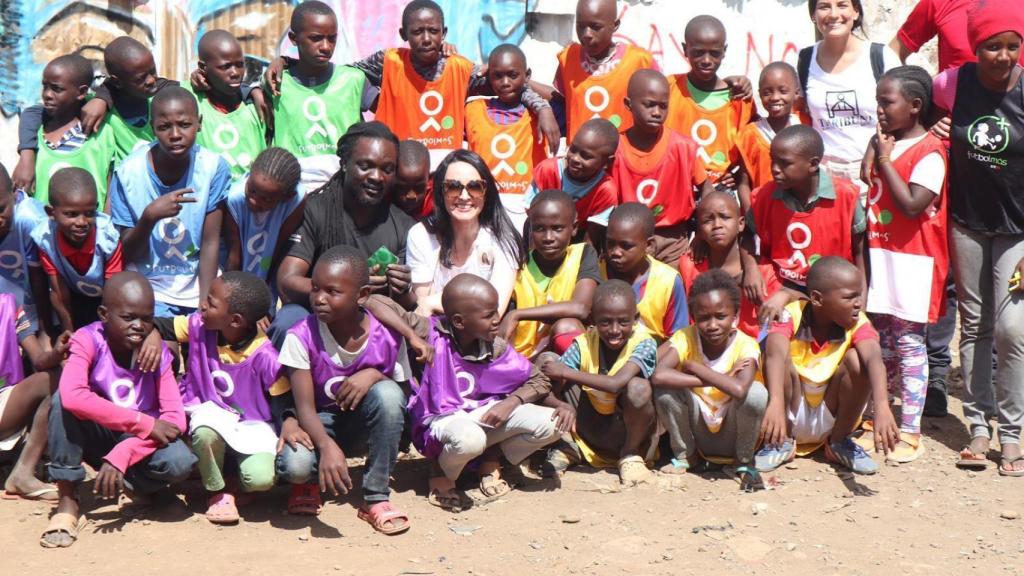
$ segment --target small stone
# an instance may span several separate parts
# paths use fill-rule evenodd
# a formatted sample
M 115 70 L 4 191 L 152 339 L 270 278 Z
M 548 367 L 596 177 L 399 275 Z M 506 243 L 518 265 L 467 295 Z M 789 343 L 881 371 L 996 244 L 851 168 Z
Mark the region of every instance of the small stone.
M 793 462 L 792 462 L 785 465 L 785 468 L 791 470 L 797 470 L 799 467 L 797 463 Z
M 535 542 L 528 543 L 530 544 L 528 545 L 532 548 L 536 550 L 540 550 L 544 547 L 540 544 Z
M 39 516 L 43 514 L 43 511 L 41 510 L 35 510 L 31 513 L 34 515 Z
M 334 565 L 333 568 L 334 571 L 340 571 L 343 569 L 341 565 Z
M 768 504 L 763 502 L 759 502 L 752 505 L 751 508 L 752 514 L 757 515 L 764 512 L 768 511 Z
M 306 542 L 309 540 L 309 536 L 305 534 L 301 534 L 298 536 L 298 540 L 302 542 Z
M 792 552 L 796 549 L 797 545 L 794 543 L 788 543 L 786 546 L 786 550 L 790 552 Z
M 970 478 L 975 478 L 977 475 L 977 473 L 972 471 L 970 472 L 968 472 L 967 475 Z
M 573 515 L 561 515 L 559 517 L 562 523 L 569 524 L 575 524 L 580 522 L 580 517 Z
M 662 559 L 666 561 L 669 561 L 673 559 L 673 557 L 671 554 L 667 554 L 667 553 L 662 555 Z
M 1008 520 L 1014 520 L 1019 519 L 1020 515 L 1017 511 L 1007 510 L 1000 513 L 1000 518 Z
M 148 526 L 151 525 L 151 521 L 147 519 L 148 520 L 143 520 L 142 523 L 144 526 Z

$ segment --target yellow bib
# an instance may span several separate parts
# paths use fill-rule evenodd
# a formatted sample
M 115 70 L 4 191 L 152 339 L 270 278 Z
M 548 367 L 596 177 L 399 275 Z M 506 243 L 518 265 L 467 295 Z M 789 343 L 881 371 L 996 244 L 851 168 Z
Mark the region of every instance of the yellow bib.
M 862 311 L 855 326 L 846 330 L 843 341 L 827 343 L 815 353 L 813 343 L 793 338 L 790 343 L 790 356 L 796 370 L 801 379 L 804 396 L 809 406 L 816 408 L 823 401 L 828 385 L 841 363 L 852 342 L 853 334 L 870 321 Z M 799 301 L 788 304 L 785 309 L 790 317 L 795 331 L 799 329 L 805 307 L 809 302 Z
M 700 408 L 703 419 L 710 432 L 716 433 L 720 430 L 731 404 L 732 397 L 714 386 L 705 386 L 691 389 Z M 691 325 L 674 333 L 669 342 L 678 355 L 680 365 L 687 360 L 704 364 L 710 366 L 703 355 L 696 326 Z M 731 371 L 738 361 L 748 358 L 759 358 L 760 350 L 756 340 L 741 331 L 736 330 L 733 341 L 724 352 L 725 357 L 716 362 L 726 372 Z M 760 381 L 760 373 L 754 379 Z
M 540 288 L 526 265 L 518 272 L 514 289 L 514 296 L 517 309 L 527 309 L 553 303 L 571 301 L 576 284 L 582 260 L 585 244 L 570 244 L 563 262 L 549 282 L 546 291 Z M 518 322 L 513 339 L 513 345 L 516 351 L 528 358 L 532 357 L 543 340 L 549 337 L 550 325 L 536 320 Z
M 642 298 L 637 304 L 637 309 L 642 323 L 659 344 L 665 341 L 669 336 L 664 327 L 670 301 L 676 277 L 680 276 L 677 270 L 647 255 L 649 266 L 646 286 Z M 604 277 L 608 278 L 604 262 L 602 260 L 601 269 Z

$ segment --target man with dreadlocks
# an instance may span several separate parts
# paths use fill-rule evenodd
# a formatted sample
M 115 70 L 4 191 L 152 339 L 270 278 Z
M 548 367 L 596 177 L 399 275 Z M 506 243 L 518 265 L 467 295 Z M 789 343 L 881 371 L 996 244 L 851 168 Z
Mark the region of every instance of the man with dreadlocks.
M 277 273 L 277 287 L 286 306 L 279 310 L 269 334 L 276 345 L 280 345 L 288 328 L 306 315 L 311 287 L 310 274 L 314 264 L 325 251 L 337 245 L 347 245 L 363 250 L 371 260 L 371 286 L 374 292 L 388 295 L 407 308 L 414 307 L 415 298 L 410 289 L 411 272 L 405 264 L 407 234 L 416 222 L 390 202 L 397 162 L 398 139 L 387 126 L 379 122 L 363 122 L 352 125 L 339 141 L 337 152 L 341 168 L 326 184 L 307 198 L 302 224 L 292 238 Z

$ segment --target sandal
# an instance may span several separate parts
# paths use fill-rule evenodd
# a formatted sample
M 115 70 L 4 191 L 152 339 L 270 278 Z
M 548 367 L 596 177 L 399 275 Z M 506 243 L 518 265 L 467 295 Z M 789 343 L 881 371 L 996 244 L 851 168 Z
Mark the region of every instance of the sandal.
M 234 497 L 231 493 L 225 492 L 221 492 L 211 496 L 208 501 L 208 508 L 205 516 L 211 523 L 221 525 L 238 523 L 240 519 L 238 510 L 236 506 Z
M 435 489 L 431 489 L 428 495 L 428 503 L 438 507 L 449 512 L 461 512 L 469 508 L 469 504 L 463 494 L 454 489 L 444 492 Z
M 87 526 L 88 522 L 84 515 L 78 516 L 64 512 L 60 512 L 53 515 L 50 520 L 46 528 L 40 537 L 40 545 L 45 548 L 58 548 L 71 546 L 77 539 L 81 531 Z M 70 539 L 68 543 L 55 544 L 46 540 L 47 535 L 65 533 Z
M 736 473 L 740 483 L 740 489 L 747 493 L 752 493 L 765 489 L 765 485 L 761 476 L 755 467 L 747 466 L 741 466 L 736 469 Z
M 4 500 L 14 500 L 41 501 L 56 504 L 58 500 L 58 492 L 56 487 L 48 484 L 47 486 L 24 494 L 4 490 L 0 498 Z
M 288 500 L 287 508 L 288 514 L 315 516 L 319 515 L 323 507 L 318 484 L 297 484 L 292 486 L 291 493 Z
M 358 518 L 367 522 L 376 530 L 386 535 L 394 535 L 407 531 L 410 527 L 409 519 L 407 514 L 392 507 L 390 501 L 381 501 L 373 504 L 366 508 L 361 507 L 357 513 Z M 403 521 L 400 523 L 395 523 L 399 519 Z
M 659 473 L 667 475 L 683 475 L 687 473 L 689 469 L 689 462 L 685 460 L 681 460 L 673 458 L 666 464 L 659 469 Z
M 1010 458 L 1002 457 L 1000 463 L 998 470 L 999 475 L 1009 477 L 1024 477 L 1024 469 L 1014 470 L 1013 465 L 1018 462 L 1024 462 L 1024 455 L 1020 455 L 1016 457 Z
M 643 458 L 638 455 L 632 455 L 621 458 L 617 464 L 621 485 L 631 486 L 648 481 L 651 475 L 651 471 L 647 467 Z
M 919 458 L 925 454 L 925 448 L 921 440 L 920 434 L 901 433 L 898 442 L 894 450 L 890 451 L 886 457 L 887 461 L 903 464 L 912 462 Z
M 501 477 L 500 469 L 497 469 L 490 473 L 481 475 L 480 480 L 479 489 L 482 495 L 489 499 L 496 499 L 504 496 L 511 492 L 512 488 L 505 479 Z
M 959 454 L 959 459 L 955 465 L 959 468 L 969 470 L 984 470 L 989 467 L 990 462 L 985 455 L 975 453 L 971 450 L 970 445 L 961 450 Z

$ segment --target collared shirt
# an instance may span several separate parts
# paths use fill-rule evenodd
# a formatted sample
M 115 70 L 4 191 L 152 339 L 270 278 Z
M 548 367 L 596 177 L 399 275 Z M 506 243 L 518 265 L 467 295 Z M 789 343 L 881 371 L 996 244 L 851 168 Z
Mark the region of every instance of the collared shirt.
M 800 199 L 792 190 L 776 187 L 772 195 L 773 199 L 782 201 L 785 206 L 792 211 L 806 213 L 812 211 L 820 199 L 835 200 L 836 196 L 832 178 L 827 176 L 827 172 L 820 172 L 818 186 L 807 202 L 803 203 Z M 854 237 L 865 232 L 867 224 L 865 209 L 858 202 L 855 207 L 851 231 Z M 754 226 L 754 215 L 752 210 L 748 210 L 746 221 L 746 226 L 752 234 L 757 232 Z
M 87 140 L 87 136 L 84 132 L 80 121 L 76 121 L 74 125 L 62 134 L 57 143 L 52 143 L 48 140 L 44 139 L 46 146 L 50 149 L 59 152 L 71 152 L 80 148 Z
M 92 264 L 95 253 L 96 243 L 96 232 L 95 227 L 81 247 L 73 247 L 62 234 L 57 234 L 57 249 L 79 274 L 85 274 Z M 104 279 L 108 279 L 123 270 L 123 257 L 121 244 L 119 242 L 117 248 L 107 261 L 104 271 Z M 49 276 L 58 276 L 59 272 L 54 264 L 51 256 L 40 248 L 40 263 L 45 273 Z
M 488 363 L 504 354 L 510 344 L 500 336 L 492 342 L 478 341 L 471 346 L 472 350 L 462 350 L 454 336 L 452 328 L 445 317 L 434 323 L 438 331 L 447 336 L 452 342 L 456 351 L 464 360 L 474 363 Z M 530 376 L 522 386 L 510 394 L 520 400 L 523 404 L 535 402 L 545 397 L 551 390 L 550 380 L 535 365 L 531 367 Z M 405 321 L 420 338 L 426 340 L 430 337 L 431 325 L 430 319 L 406 310 L 389 298 L 373 295 L 370 298 L 389 307 Z

